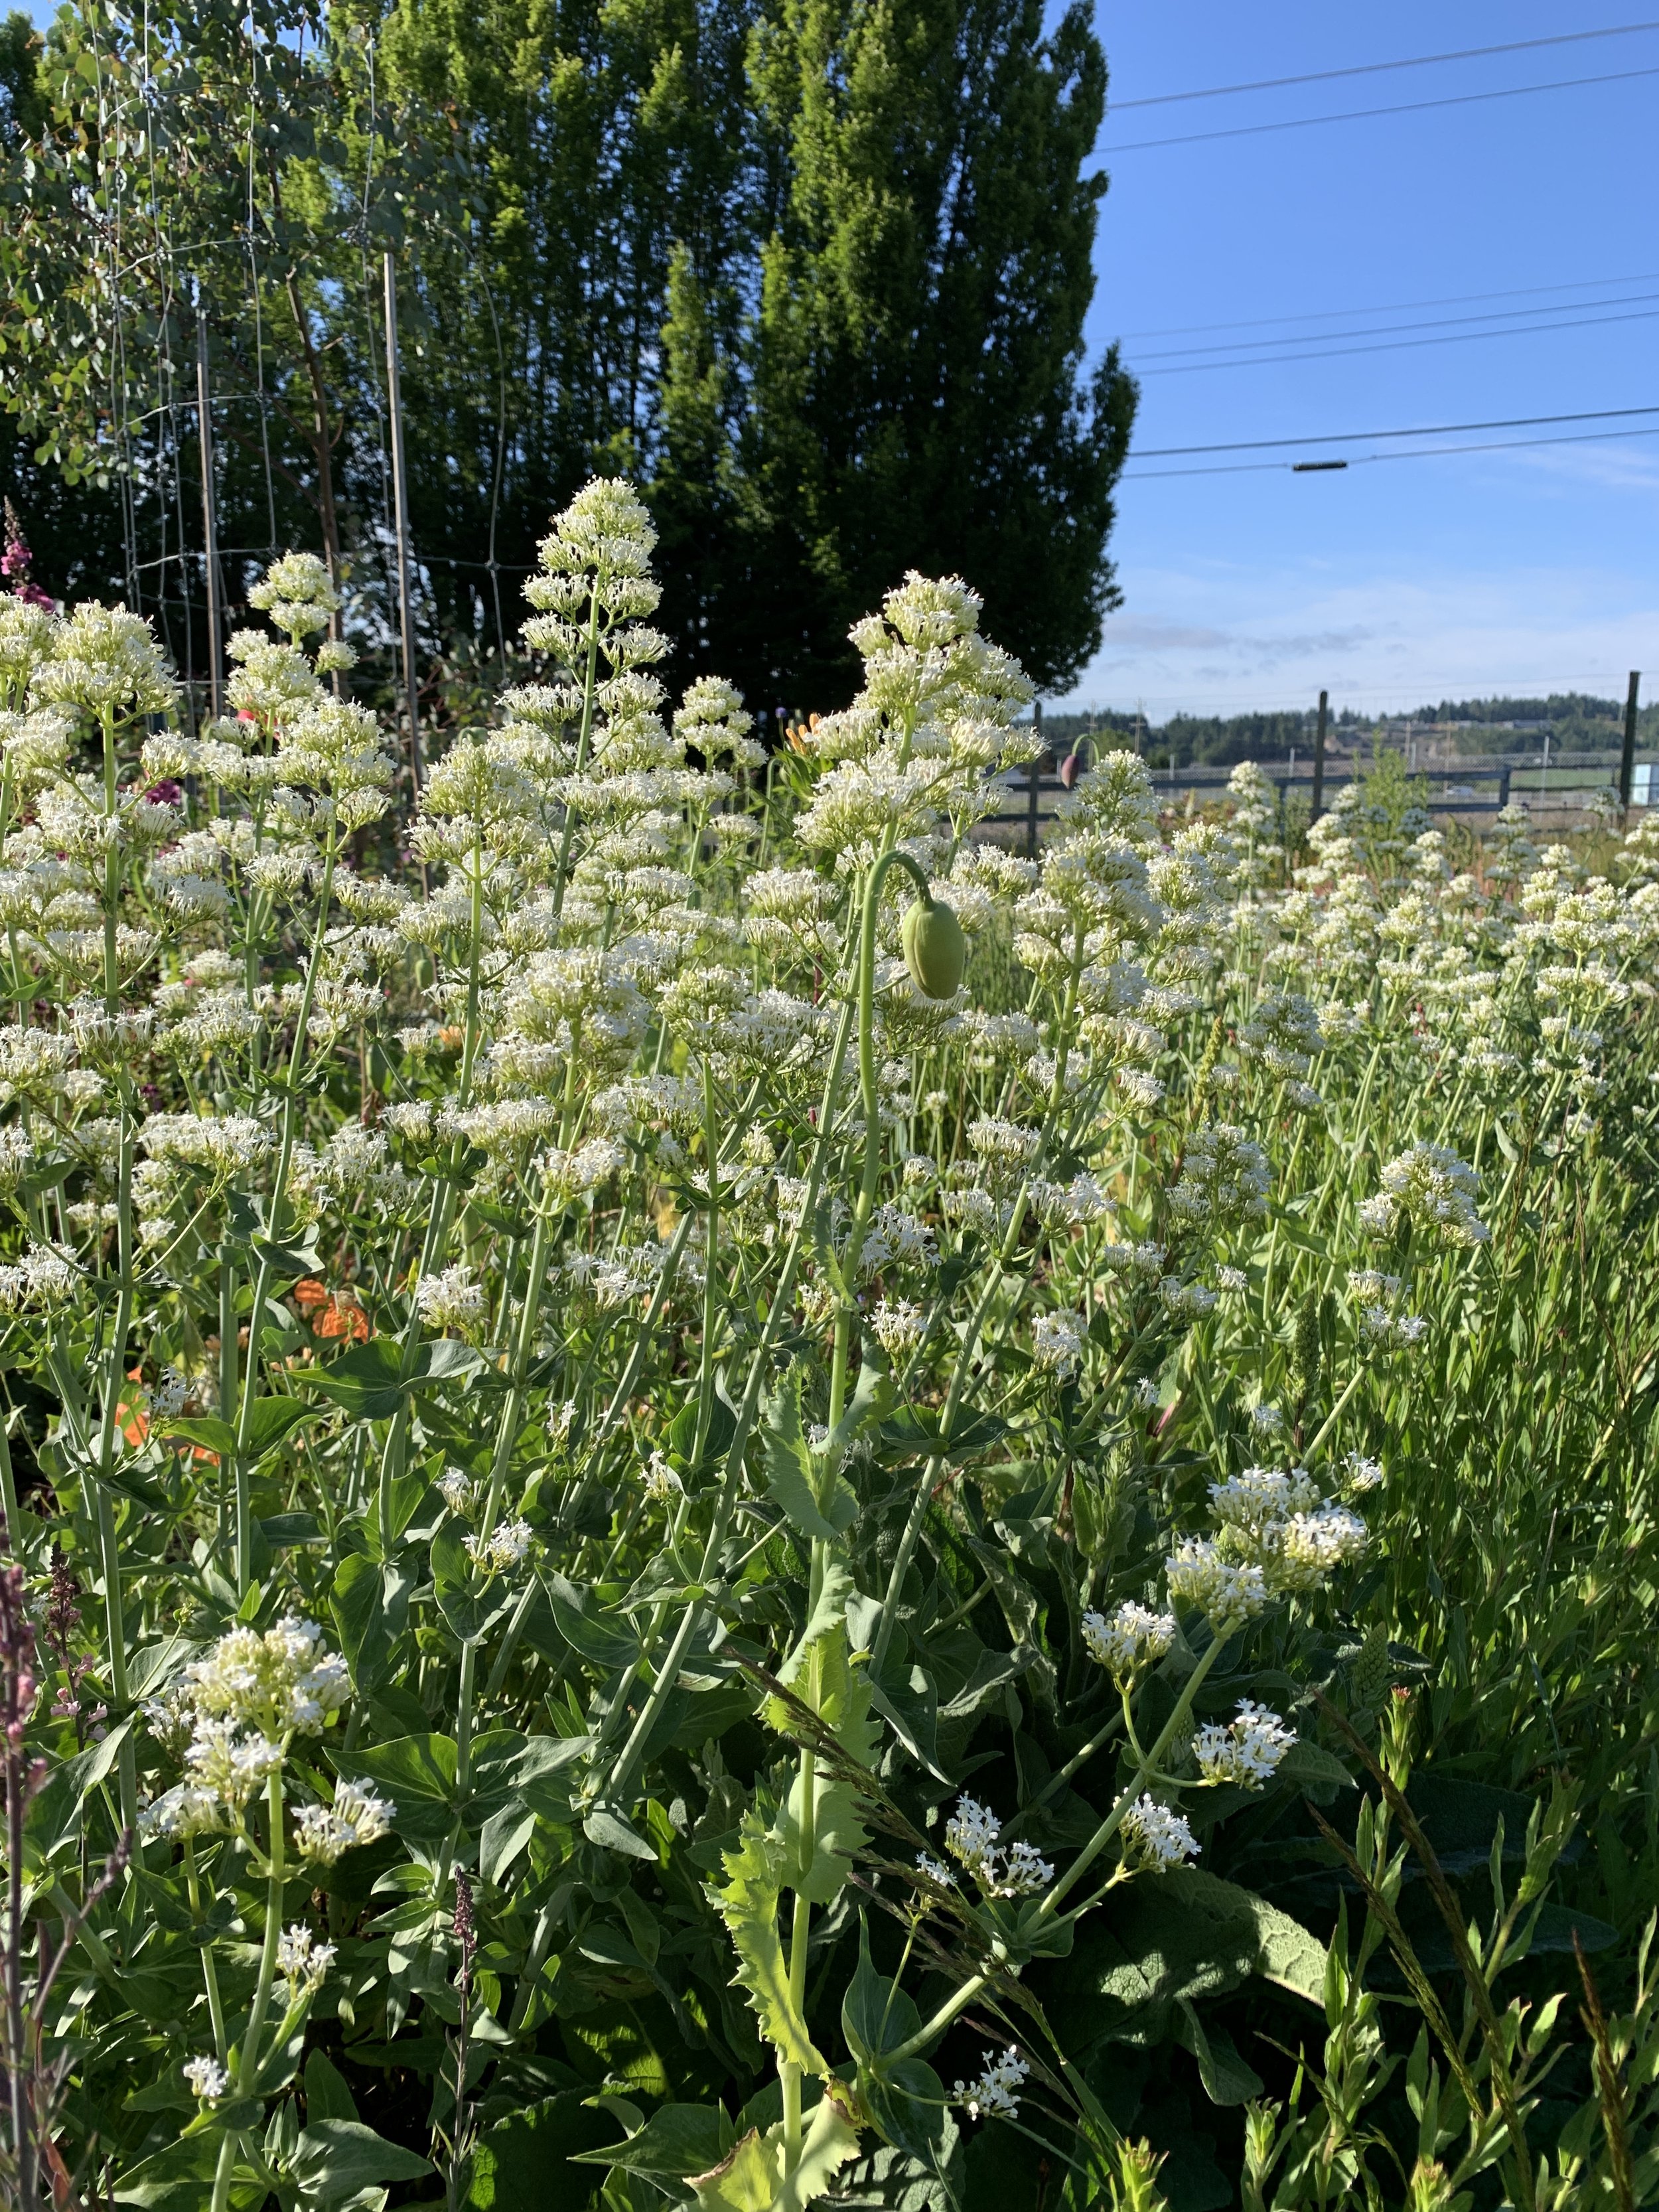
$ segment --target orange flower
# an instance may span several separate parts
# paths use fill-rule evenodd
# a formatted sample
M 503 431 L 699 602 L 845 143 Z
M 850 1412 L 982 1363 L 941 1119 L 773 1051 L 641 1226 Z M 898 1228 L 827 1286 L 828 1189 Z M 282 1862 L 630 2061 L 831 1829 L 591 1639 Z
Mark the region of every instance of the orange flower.
M 142 1390 L 137 1394 L 125 1394 L 118 1402 L 116 1417 L 122 1434 L 130 1446 L 137 1449 L 148 1437 L 149 1428 L 149 1416 L 147 1401 Z M 128 1381 L 142 1384 L 142 1365 L 128 1372 Z
M 346 1287 L 330 1300 L 313 1324 L 319 1336 L 325 1339 L 344 1337 L 356 1341 L 367 1341 L 370 1333 L 368 1316 L 354 1292 Z
M 306 1279 L 296 1284 L 293 1295 L 295 1304 L 308 1316 L 318 1336 L 325 1339 L 346 1338 L 355 1341 L 367 1341 L 370 1333 L 368 1317 L 356 1291 L 348 1285 L 333 1293 L 318 1279 Z

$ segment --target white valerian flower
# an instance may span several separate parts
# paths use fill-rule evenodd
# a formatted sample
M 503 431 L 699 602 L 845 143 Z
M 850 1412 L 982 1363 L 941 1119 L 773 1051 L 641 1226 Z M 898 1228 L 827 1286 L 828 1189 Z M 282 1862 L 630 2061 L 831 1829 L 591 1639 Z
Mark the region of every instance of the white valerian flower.
M 947 1850 L 977 1877 L 994 1859 L 1001 1823 L 991 1812 L 969 1796 L 963 1796 L 946 1826 L 944 1837 Z
M 923 1334 L 924 1311 L 919 1304 L 908 1301 L 883 1299 L 878 1303 L 870 1316 L 870 1328 L 890 1358 L 900 1358 L 914 1349 Z
M 481 1328 L 487 1315 L 488 1303 L 484 1290 L 472 1279 L 471 1269 L 459 1264 L 420 1279 L 415 1289 L 416 1305 L 422 1319 L 435 1328 L 466 1335 Z
M 1381 1485 L 1385 1476 L 1381 1462 L 1364 1456 L 1357 1450 L 1352 1450 L 1345 1455 L 1342 1464 L 1349 1489 L 1355 1493 L 1363 1493 Z
M 229 2087 L 230 2078 L 228 2069 L 212 2056 L 197 2056 L 186 2062 L 182 2069 L 184 2079 L 195 2095 L 204 2103 L 214 2103 L 222 2097 Z
M 198 1717 L 264 1732 L 280 1741 L 295 1732 L 316 1735 L 350 1695 L 349 1674 L 340 1656 L 320 1650 L 323 1632 L 316 1624 L 290 1614 L 263 1634 L 246 1626 L 233 1630 L 219 1640 L 207 1657 L 185 1668 L 179 1680 Z
M 952 1888 L 957 1887 L 957 1878 L 953 1871 L 941 1861 L 923 1851 L 917 1854 L 915 1863 L 918 1870 L 929 1881 L 943 1887 Z
M 653 1451 L 646 1470 L 643 1485 L 647 1496 L 657 1502 L 665 1502 L 684 1494 L 684 1481 L 662 1451 Z
M 337 1784 L 332 1805 L 315 1804 L 302 1807 L 296 1818 L 296 1841 L 301 1855 L 320 1865 L 333 1866 L 345 1850 L 371 1844 L 388 1833 L 397 1809 L 394 1802 L 364 1791 L 357 1784 L 343 1780 Z
M 301 1995 L 315 1991 L 322 1984 L 337 1955 L 337 1947 L 331 1943 L 317 1942 L 309 1929 L 298 1923 L 290 1924 L 278 1939 L 277 1968 L 289 1984 L 290 2003 Z
M 1193 1739 L 1193 1751 L 1205 1780 L 1212 1784 L 1231 1783 L 1254 1790 L 1270 1778 L 1297 1738 L 1279 1717 L 1263 1705 L 1241 1699 L 1234 1719 L 1230 1723 L 1206 1723 Z
M 1344 1505 L 1327 1502 L 1312 1511 L 1296 1514 L 1285 1523 L 1276 1578 L 1288 1590 L 1308 1590 L 1316 1588 L 1339 1568 L 1362 1557 L 1369 1538 L 1365 1521 Z
M 1216 1269 L 1216 1288 L 1222 1292 L 1231 1294 L 1242 1292 L 1249 1289 L 1249 1278 L 1244 1271 L 1231 1266 L 1222 1266 Z
M 1036 1893 L 1052 1881 L 1054 1869 L 1032 1846 L 1019 1840 L 1006 1847 L 1000 1845 L 1000 1821 L 987 1808 L 964 1795 L 945 1827 L 945 1849 L 965 1867 L 986 1896 L 1005 1898 Z
M 464 1472 L 449 1467 L 439 1479 L 436 1486 L 448 1510 L 459 1517 L 469 1514 L 476 1500 L 477 1486 Z
M 1266 1153 L 1240 1127 L 1222 1123 L 1203 1127 L 1190 1139 L 1182 1162 L 1181 1177 L 1167 1194 L 1168 1209 L 1180 1219 L 1212 1229 L 1264 1217 L 1272 1176 Z
M 487 1535 L 476 1532 L 469 1534 L 464 1539 L 465 1547 L 474 1562 L 489 1573 L 506 1571 L 521 1564 L 533 1540 L 533 1533 L 527 1522 L 520 1519 L 498 1523 Z
M 1165 1575 L 1171 1601 L 1203 1613 L 1217 1637 L 1227 1635 L 1266 1609 L 1270 1596 L 1261 1566 L 1254 1564 L 1238 1565 L 1226 1559 L 1213 1541 L 1200 1538 L 1184 1539 L 1175 1554 L 1166 1561 Z
M 1030 2067 L 1012 2046 L 1000 2054 L 987 2050 L 983 2054 L 981 2073 L 971 2084 L 957 2079 L 954 2087 L 954 2100 L 963 2106 L 969 2118 L 1014 2117 L 1018 2113 L 1020 2087 L 1029 2076 Z
M 1474 1209 L 1480 1181 L 1476 1170 L 1444 1146 L 1420 1142 L 1382 1168 L 1380 1193 L 1360 1206 L 1361 1224 L 1377 1234 L 1389 1234 L 1402 1217 L 1413 1224 L 1455 1246 L 1474 1246 L 1487 1241 L 1490 1232 Z
M 1164 1656 L 1172 1648 L 1177 1625 L 1172 1613 L 1155 1612 L 1132 1601 L 1124 1601 L 1109 1618 L 1093 1611 L 1085 1613 L 1082 1624 L 1083 1640 L 1091 1657 L 1107 1668 L 1121 1684 L 1132 1679 L 1133 1675 Z
M 1163 1871 L 1200 1856 L 1199 1845 L 1186 1819 L 1148 1794 L 1144 1794 L 1125 1814 L 1121 1829 L 1127 1854 L 1149 1868 Z
M 1252 1428 L 1261 1434 L 1272 1435 L 1279 1432 L 1285 1426 L 1285 1415 L 1279 1407 L 1272 1404 L 1260 1403 L 1249 1410 L 1249 1419 Z
M 1032 1353 L 1036 1364 L 1062 1378 L 1073 1374 L 1087 1345 L 1086 1324 L 1082 1315 L 1059 1311 L 1040 1314 L 1033 1327 Z

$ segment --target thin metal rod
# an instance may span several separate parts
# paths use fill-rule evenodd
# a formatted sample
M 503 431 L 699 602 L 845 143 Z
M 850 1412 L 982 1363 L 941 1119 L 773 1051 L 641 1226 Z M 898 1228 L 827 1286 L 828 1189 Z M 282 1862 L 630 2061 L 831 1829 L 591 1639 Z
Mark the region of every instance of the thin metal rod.
M 409 717 L 411 775 L 416 793 L 422 782 L 410 574 L 410 551 L 404 439 L 401 411 L 396 280 L 393 258 L 389 251 L 384 256 L 384 272 L 388 411 L 390 418 L 404 685 Z
M 197 320 L 197 386 L 204 540 L 204 560 L 210 716 L 216 720 L 223 713 L 222 612 L 216 517 L 216 501 L 206 326 L 198 300 Z

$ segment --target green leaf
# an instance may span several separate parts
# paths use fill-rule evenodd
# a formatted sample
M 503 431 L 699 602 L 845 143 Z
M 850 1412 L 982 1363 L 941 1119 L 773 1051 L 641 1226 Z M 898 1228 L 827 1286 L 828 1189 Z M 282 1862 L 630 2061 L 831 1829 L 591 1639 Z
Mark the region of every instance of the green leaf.
M 302 2130 L 290 2165 L 294 2178 L 307 2193 L 323 2205 L 337 2203 L 374 2185 L 414 2179 L 432 2170 L 428 2160 L 411 2150 L 389 2142 L 359 2120 L 339 2118 L 315 2119 Z
M 199 2212 L 210 2200 L 223 2133 L 218 2127 L 185 2135 L 132 2168 L 118 2180 L 112 2192 L 115 2203 L 144 2207 L 148 2212 Z M 229 2202 L 240 2212 L 250 2212 L 266 2200 L 267 2189 L 246 2164 L 239 2162 L 233 2170 Z
M 1212 2103 L 1223 2106 L 1243 2104 L 1262 2094 L 1265 2084 L 1238 2053 L 1228 2033 L 1218 2027 L 1208 2034 L 1190 2001 L 1183 1997 L 1178 2001 L 1179 2019 L 1176 2039 L 1196 2058 L 1201 2082 Z
M 858 1513 L 857 1496 L 839 1475 L 836 1476 L 830 1498 L 821 1504 L 802 1424 L 800 1369 L 793 1367 L 765 1406 L 763 1447 L 768 1493 L 798 1533 L 809 1540 L 836 1542 Z
M 410 1583 L 395 1569 L 384 1566 L 361 1553 L 348 1553 L 336 1571 L 332 1590 L 332 1610 L 356 1686 L 361 1693 L 374 1689 L 384 1678 L 396 1639 L 401 1635 L 406 1616 Z
M 337 2119 L 356 2121 L 358 2116 L 354 2099 L 345 2080 L 322 2049 L 313 2049 L 307 2059 L 304 2074 L 307 2121 L 313 2124 L 321 2120 Z
M 396 1413 L 413 1384 L 401 1379 L 402 1352 L 396 1339 L 380 1337 L 351 1347 L 327 1365 L 299 1370 L 295 1377 L 310 1389 L 317 1390 L 342 1408 L 351 1420 L 388 1419 Z
M 325 1533 L 314 1515 L 309 1512 L 297 1511 L 262 1517 L 259 1524 L 266 1542 L 273 1551 L 290 1546 L 310 1544 L 324 1540 Z
M 658 2108 L 642 2127 L 617 2145 L 576 2153 L 573 2162 L 605 2166 L 665 2179 L 684 2180 L 717 2166 L 733 2148 L 734 2130 L 724 2106 L 668 2104 Z
M 457 1747 L 454 1740 L 441 1735 L 422 1734 L 396 1739 L 386 1744 L 348 1753 L 342 1749 L 333 1754 L 337 1771 L 349 1778 L 372 1783 L 397 1802 L 396 1830 L 413 1842 L 441 1842 L 448 1835 L 456 1811 Z
M 579 1656 L 609 1671 L 620 1671 L 635 1663 L 641 1648 L 635 1632 L 613 1613 L 603 1617 L 592 1593 L 570 1583 L 562 1575 L 549 1571 L 541 1578 L 560 1634 Z
M 782 1893 L 782 1850 L 757 1805 L 743 1813 L 738 1850 L 721 1853 L 726 1881 L 709 1890 L 710 1899 L 726 1924 L 738 1954 L 739 1966 L 737 1978 L 781 2060 L 816 2076 L 826 2071 L 825 2061 L 813 2045 L 804 2018 L 793 2002 L 777 1921 Z
M 590 2177 L 567 2174 L 565 2162 L 600 2144 L 611 2124 L 603 2112 L 587 2103 L 586 2089 L 575 2089 L 532 2103 L 483 2132 L 477 2140 L 466 2203 L 469 2212 L 545 2212 L 568 2191 L 570 2203 L 579 2205 L 586 2199 Z
M 1340 1759 L 1319 1745 L 1299 1738 L 1281 1759 L 1275 1776 L 1297 1785 L 1316 1802 L 1322 1804 L 1331 1802 L 1339 1790 L 1356 1787 L 1353 1778 Z
M 617 1813 L 602 1806 L 596 1806 L 584 1817 L 583 1832 L 592 1842 L 627 1856 L 657 1863 L 659 1856 L 658 1850 Z
M 173 1421 L 161 1441 L 169 1444 L 187 1444 L 208 1450 L 222 1458 L 234 1456 L 236 1439 L 234 1430 L 228 1423 L 216 1417 L 204 1417 Z
M 869 2064 L 888 2051 L 896 2049 L 921 2028 L 921 2016 L 913 1998 L 874 1968 L 869 1948 L 867 1923 L 860 1913 L 858 1965 L 842 2001 L 842 2026 L 849 2050 L 862 2064 Z

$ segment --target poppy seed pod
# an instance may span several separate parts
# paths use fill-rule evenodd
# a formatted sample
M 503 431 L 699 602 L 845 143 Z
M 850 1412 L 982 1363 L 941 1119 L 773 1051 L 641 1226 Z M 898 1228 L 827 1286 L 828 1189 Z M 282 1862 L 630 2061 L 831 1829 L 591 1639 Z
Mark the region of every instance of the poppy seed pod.
M 919 897 L 906 912 L 901 926 L 901 939 L 907 967 L 919 990 L 930 999 L 943 1000 L 953 998 L 961 987 L 968 955 L 967 941 L 955 912 L 948 903 L 928 897 Z
M 1063 759 L 1059 768 L 1059 776 L 1063 787 L 1069 792 L 1073 787 L 1081 768 L 1081 761 L 1077 752 L 1073 751 Z

